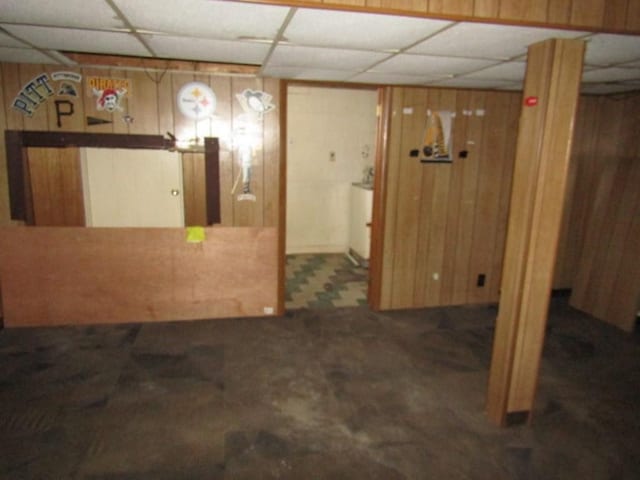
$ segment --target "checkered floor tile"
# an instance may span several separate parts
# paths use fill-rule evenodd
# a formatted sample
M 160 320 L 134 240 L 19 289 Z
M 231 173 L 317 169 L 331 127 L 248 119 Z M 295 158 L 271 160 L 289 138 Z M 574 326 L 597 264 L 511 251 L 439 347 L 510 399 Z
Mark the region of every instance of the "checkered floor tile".
M 311 308 L 330 308 L 366 305 L 367 299 L 368 269 L 356 266 L 343 254 L 299 254 L 301 255 L 287 255 L 286 276 L 286 309 Z

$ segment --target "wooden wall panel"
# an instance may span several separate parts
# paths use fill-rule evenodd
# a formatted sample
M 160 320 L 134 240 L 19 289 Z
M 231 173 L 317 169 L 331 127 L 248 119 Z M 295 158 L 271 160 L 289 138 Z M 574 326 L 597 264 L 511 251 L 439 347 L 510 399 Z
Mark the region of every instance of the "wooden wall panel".
M 185 222 L 185 226 L 203 226 L 207 225 L 206 199 L 205 174 L 205 163 L 204 154 L 198 153 L 184 153 L 182 156 L 183 186 L 183 191 Z
M 281 83 L 276 80 L 263 80 L 252 76 L 157 69 L 77 67 L 64 67 L 0 63 L 0 131 L 32 129 L 38 130 L 167 135 L 168 131 L 183 141 L 197 137 L 210 136 L 220 138 L 220 178 L 222 223 L 230 227 L 271 227 L 265 231 L 272 231 L 279 221 L 280 135 L 278 105 Z M 78 98 L 55 95 L 42 104 L 31 118 L 10 107 L 24 83 L 43 72 L 51 73 L 62 70 L 78 73 L 84 79 L 78 87 Z M 201 303 L 189 303 L 191 293 L 176 286 L 173 293 L 177 309 L 164 305 L 164 312 L 176 319 L 206 316 L 261 315 L 263 310 L 255 305 L 245 308 L 245 300 L 236 298 L 231 293 L 225 298 L 216 297 L 219 285 L 214 282 L 215 288 L 207 287 L 211 295 L 204 294 Z M 258 233 L 234 239 L 236 251 L 221 250 L 220 255 L 237 259 L 237 275 L 252 279 L 249 283 L 253 285 L 261 264 L 268 261 L 277 264 L 277 242 L 261 230 L 251 229 Z M 258 201 L 238 203 L 237 198 L 229 194 L 239 169 L 239 162 L 235 166 L 231 142 L 234 131 L 242 121 L 257 138 L 252 185 Z M 217 107 L 212 118 L 197 122 L 186 118 L 177 110 L 176 95 L 181 86 L 192 80 L 202 81 L 212 88 L 217 98 Z M 123 110 L 112 113 L 97 110 L 95 97 L 85 84 L 88 76 L 127 78 L 132 84 L 130 95 L 122 103 Z M 189 199 L 195 200 L 202 195 L 203 174 L 198 161 L 202 153 L 185 153 L 185 193 L 188 206 L 187 223 L 202 224 L 202 205 L 189 204 Z M 257 115 L 246 115 L 236 97 L 245 88 L 268 91 L 277 107 L 260 119 Z M 0 146 L 0 225 L 11 225 L 4 140 Z M 84 263 L 87 268 L 100 268 L 99 263 L 108 261 L 107 250 L 101 249 L 102 242 L 110 243 L 109 238 L 95 240 L 90 230 L 83 228 L 73 235 L 96 244 L 95 264 Z M 67 99 L 74 103 L 74 115 L 63 117 L 61 126 L 57 125 L 54 99 Z M 75 321 L 124 321 L 128 310 L 112 310 L 113 318 L 90 317 L 84 320 L 70 316 Z M 143 255 L 144 260 L 138 267 L 144 272 L 154 271 L 154 262 L 172 262 L 170 257 L 157 258 Z M 265 293 L 270 301 L 262 306 L 277 308 L 277 293 L 268 293 L 277 286 L 277 277 L 273 277 Z M 229 288 L 241 296 L 264 298 L 237 282 Z M 166 237 L 150 238 L 147 246 L 152 250 L 166 247 Z M 86 116 L 102 119 L 110 123 L 87 125 Z M 214 262 L 205 267 L 216 272 L 219 253 L 211 252 Z M 161 318 L 152 312 L 147 312 L 136 318 L 141 320 Z M 184 268 L 188 271 L 197 258 L 185 259 Z M 125 307 L 133 310 L 140 307 L 139 301 Z M 126 114 L 133 118 L 132 122 L 124 121 Z M 32 263 L 27 261 L 23 266 L 27 271 Z M 76 314 L 84 315 L 82 304 Z M 118 229 L 108 230 L 117 236 Z M 255 252 L 266 257 L 255 258 Z M 215 279 L 221 285 L 227 281 Z M 67 259 L 72 264 L 78 259 Z M 259 269 L 249 272 L 249 267 Z
M 499 14 L 500 0 L 475 0 L 474 5 L 473 16 L 483 18 L 498 18 Z
M 570 21 L 571 25 L 594 27 L 599 27 L 604 25 L 604 19 L 605 1 L 601 0 L 573 0 Z
M 565 25 L 569 24 L 571 13 L 571 8 L 572 0 L 548 0 L 547 13 L 547 22 L 554 24 L 561 24 Z
M 393 88 L 390 93 L 391 97 L 391 119 L 389 123 L 388 148 L 388 159 L 382 159 L 387 161 L 385 170 L 386 176 L 383 180 L 386 195 L 383 199 L 384 217 L 384 226 L 382 251 L 381 268 L 380 309 L 392 308 L 393 302 L 393 271 L 395 263 L 395 254 L 396 250 L 395 235 L 397 226 L 396 215 L 398 206 L 400 162 L 392 160 L 406 158 L 406 154 L 402 150 L 402 135 L 404 124 L 403 106 L 405 101 L 405 89 Z
M 625 26 L 627 30 L 638 32 L 640 32 L 640 0 L 628 0 L 628 3 L 626 17 L 626 22 Z
M 150 72 L 130 71 L 125 75 L 133 84 L 135 89 L 127 100 L 127 114 L 132 117 L 128 133 L 133 134 L 166 134 L 159 130 L 159 102 L 158 84 L 162 74 L 158 72 Z
M 31 118 L 11 108 L 13 100 L 24 84 L 42 72 L 53 73 L 62 67 L 37 65 L 0 63 L 2 105 L 0 111 L 1 129 L 65 131 L 74 131 L 92 133 L 120 133 L 165 135 L 168 131 L 180 139 L 210 136 L 220 137 L 221 207 L 222 224 L 230 226 L 273 226 L 277 223 L 279 199 L 279 122 L 277 110 L 267 113 L 262 120 L 256 116 L 246 117 L 236 97 L 245 88 L 265 90 L 272 95 L 274 105 L 279 101 L 279 81 L 263 80 L 250 76 L 234 76 L 148 69 L 144 71 L 119 69 L 64 67 L 65 71 L 75 72 L 82 75 L 84 83 L 77 85 L 78 97 L 54 95 L 41 105 Z M 256 138 L 258 147 L 255 152 L 252 188 L 258 197 L 256 202 L 239 202 L 230 192 L 239 171 L 239 158 L 234 157 L 231 147 L 232 134 L 239 121 L 244 121 Z M 200 81 L 212 87 L 217 99 L 217 106 L 213 118 L 195 122 L 185 117 L 177 110 L 176 97 L 178 90 L 186 83 L 195 80 Z M 112 113 L 97 110 L 96 99 L 86 84 L 86 79 L 91 76 L 119 78 L 127 78 L 132 84 L 131 92 L 122 103 L 123 110 Z M 6 171 L 4 167 L 0 176 L 0 206 L 4 205 L 4 212 L 0 218 L 0 224 L 10 223 L 8 208 Z M 72 101 L 74 106 L 74 115 L 62 117 L 62 126 L 58 127 L 54 101 L 58 99 Z M 110 123 L 87 125 L 86 116 L 102 119 Z M 5 163 L 4 142 L 0 150 L 0 165 Z M 123 119 L 128 114 L 134 119 L 129 123 Z
M 14 99 L 23 87 L 23 85 L 20 80 L 20 74 L 19 72 L 20 64 L 8 64 L 4 63 L 2 66 L 2 75 L 4 106 L 4 113 L 6 124 L 6 128 L 12 130 L 23 130 L 25 123 L 25 116 L 21 113 L 12 107 Z
M 387 191 L 382 268 L 381 309 L 404 308 L 497 301 L 503 239 L 509 199 L 510 175 L 514 149 L 515 128 L 520 110 L 520 93 L 476 92 L 440 89 L 394 88 L 391 124 L 390 128 L 386 185 Z M 419 148 L 424 130 L 427 109 L 456 111 L 453 127 L 453 164 L 422 164 L 408 153 L 413 149 Z M 485 287 L 476 287 L 477 276 L 481 273 L 486 274 Z M 456 158 L 461 150 L 468 150 L 468 158 Z M 474 112 L 471 116 L 463 115 L 463 111 Z M 477 115 L 483 109 L 485 115 Z
M 0 191 L 4 186 L 8 186 L 8 174 L 6 158 L 6 147 L 4 141 L 0 141 Z M 7 116 L 2 113 L 6 111 L 5 104 L 5 97 L 4 93 L 5 89 L 4 85 L 2 81 L 3 65 L 0 63 L 0 132 L 4 132 L 7 128 Z M 4 226 L 10 224 L 10 208 L 8 194 L 0 195 L 0 226 Z
M 27 151 L 29 174 L 31 181 L 34 215 L 34 225 L 39 226 L 78 226 L 83 227 L 85 223 L 84 200 L 82 189 L 79 148 L 39 148 L 29 147 Z
M 544 338 L 558 239 L 561 225 L 567 174 L 571 148 L 585 42 L 577 40 L 549 40 L 529 46 L 527 75 L 525 81 L 524 96 L 535 94 L 540 98 L 536 107 L 523 108 L 520 118 L 514 174 L 499 312 L 497 318 L 490 375 L 487 410 L 490 419 L 501 426 L 505 424 L 508 413 L 528 413 L 532 411 Z
M 427 11 L 428 0 L 366 0 L 366 6 L 373 9 L 377 8 L 384 9 L 393 9 L 410 12 L 421 12 L 423 13 Z
M 234 168 L 234 183 L 239 179 L 235 192 L 232 198 L 234 209 L 234 225 L 243 226 L 264 226 L 264 216 L 263 212 L 264 202 L 264 166 L 259 155 L 263 152 L 255 148 L 257 138 L 262 142 L 263 134 L 263 124 L 248 122 L 246 113 L 242 109 L 239 102 L 235 101 L 232 105 L 232 131 L 235 138 L 232 155 Z M 252 145 L 251 192 L 255 196 L 255 200 L 239 200 L 238 195 L 242 193 L 242 170 L 241 165 L 242 161 L 238 147 L 242 141 L 237 139 L 244 136 L 248 137 L 246 140 Z M 239 93 L 247 89 L 262 91 L 262 81 L 257 78 L 239 77 L 232 79 L 232 91 Z
M 451 15 L 470 16 L 473 14 L 474 4 L 474 0 L 429 0 L 428 13 L 442 14 Z
M 640 306 L 640 270 L 630 267 L 639 263 L 640 251 L 637 247 L 638 240 L 633 235 L 639 221 L 640 195 L 637 186 L 640 181 L 640 145 L 637 140 L 640 136 L 640 98 L 630 97 L 624 100 L 603 98 L 595 99 L 585 99 L 584 116 L 585 125 L 579 138 L 591 139 L 591 149 L 585 148 L 577 154 L 578 165 L 571 220 L 573 227 L 568 234 L 569 242 L 574 241 L 578 244 L 579 256 L 574 263 L 574 278 L 571 305 L 628 331 L 634 328 L 636 312 Z
M 220 132 L 219 136 L 221 140 L 219 145 L 220 179 L 221 224 L 227 226 L 234 225 L 234 201 L 231 192 L 235 178 L 234 177 L 234 168 L 231 148 L 232 102 L 229 101 L 218 104 L 216 111 L 216 121 L 218 125 L 213 129 Z M 222 98 L 231 98 L 232 94 L 231 79 L 230 77 L 217 76 L 212 78 L 212 87 L 217 94 Z
M 264 184 L 264 205 L 263 209 L 264 213 L 264 226 L 278 226 L 278 213 L 280 193 L 280 176 L 279 167 L 280 163 L 279 159 L 281 154 L 279 146 L 280 142 L 280 127 L 279 116 L 275 113 L 264 117 L 264 125 L 262 142 L 264 151 L 263 163 L 264 175 L 263 186 Z M 279 86 L 279 80 L 275 79 L 264 79 L 264 90 L 270 93 L 273 97 L 272 101 L 275 105 L 279 105 L 280 101 Z
M 625 28 L 626 24 L 628 0 L 608 0 L 605 5 L 603 24 L 606 28 L 621 29 Z
M 395 226 L 393 244 L 395 249 L 391 282 L 392 293 L 391 295 L 391 308 L 407 308 L 415 306 L 414 299 L 416 261 L 419 238 L 419 229 L 418 216 L 421 202 L 425 201 L 426 197 L 422 191 L 422 179 L 423 171 L 422 166 L 416 158 L 412 158 L 413 161 L 404 161 L 399 164 L 397 180 L 398 184 L 396 206 L 396 210 L 390 214 Z M 426 114 L 428 93 L 426 89 L 410 89 L 405 92 L 403 108 L 413 109 L 411 114 L 404 115 L 401 148 L 401 158 L 408 159 L 409 150 L 419 147 L 424 130 Z M 388 273 L 383 271 L 383 275 Z
M 513 20 L 533 22 L 545 22 L 547 19 L 547 4 L 548 0 L 524 1 L 520 0 L 501 0 L 499 15 L 501 19 L 508 20 Z
M 277 232 L 275 228 L 205 228 L 206 240 L 201 243 L 187 243 L 182 229 L 97 229 L 6 227 L 0 230 L 0 273 L 5 327 L 19 326 L 134 322 L 264 315 L 264 308 L 275 307 L 277 261 L 275 255 Z

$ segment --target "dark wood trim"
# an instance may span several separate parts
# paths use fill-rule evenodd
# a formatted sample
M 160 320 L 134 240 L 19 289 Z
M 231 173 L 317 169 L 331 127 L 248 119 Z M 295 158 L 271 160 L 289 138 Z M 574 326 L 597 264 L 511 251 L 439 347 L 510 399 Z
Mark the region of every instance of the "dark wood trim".
M 388 136 L 390 124 L 392 90 L 389 86 L 378 90 L 378 107 L 379 113 L 377 121 L 374 186 L 369 270 L 368 304 L 372 310 L 379 311 L 381 307 L 382 272 L 384 245 L 386 190 L 388 155 Z
M 11 218 L 15 220 L 26 220 L 27 215 L 25 201 L 25 163 L 23 160 L 23 153 L 22 132 L 7 130 L 5 134 L 6 162 L 7 162 L 8 180 Z
M 25 152 L 25 147 L 44 147 L 57 148 L 80 147 L 119 148 L 168 150 L 175 148 L 174 142 L 159 135 L 101 134 L 93 133 L 26 131 L 6 130 L 5 135 L 11 219 L 24 221 L 29 225 L 33 224 L 33 210 L 30 186 L 27 156 Z M 205 142 L 205 164 L 207 195 L 207 219 L 209 224 L 220 223 L 219 152 L 218 138 L 206 137 Z
M 210 225 L 221 223 L 220 188 L 219 148 L 219 143 L 218 138 L 206 137 L 204 141 L 205 157 L 205 175 L 206 197 L 206 208 L 207 224 Z
M 287 114 L 288 92 L 288 81 L 280 80 L 280 102 L 279 106 L 280 142 L 279 185 L 278 214 L 277 225 L 278 229 L 277 248 L 277 260 L 278 264 L 277 279 L 277 294 L 276 315 L 282 315 L 285 313 L 286 259 L 286 213 L 287 179 L 286 175 L 287 165 Z

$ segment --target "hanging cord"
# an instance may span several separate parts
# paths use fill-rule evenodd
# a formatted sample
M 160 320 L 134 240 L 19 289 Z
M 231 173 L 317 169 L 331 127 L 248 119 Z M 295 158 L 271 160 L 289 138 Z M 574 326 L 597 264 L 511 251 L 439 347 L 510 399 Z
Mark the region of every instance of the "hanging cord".
M 156 70 L 154 75 L 152 76 L 148 69 L 143 64 L 143 68 L 146 76 L 152 81 L 156 84 L 160 84 L 160 83 L 168 71 L 169 70 L 168 61 L 167 64 L 162 72 L 159 72 Z

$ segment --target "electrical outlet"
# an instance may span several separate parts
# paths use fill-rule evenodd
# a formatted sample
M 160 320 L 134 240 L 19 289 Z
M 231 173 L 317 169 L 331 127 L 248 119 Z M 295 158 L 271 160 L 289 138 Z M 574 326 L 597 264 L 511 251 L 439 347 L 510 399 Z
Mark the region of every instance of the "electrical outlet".
M 269 315 L 273 315 L 274 311 L 274 308 L 272 307 L 264 307 L 263 310 L 264 314 Z
M 484 274 L 479 274 L 477 278 L 477 287 L 483 287 L 485 284 L 486 279 L 486 275 Z
M 439 279 L 439 273 L 436 272 L 432 274 L 432 276 L 433 280 L 438 281 Z

